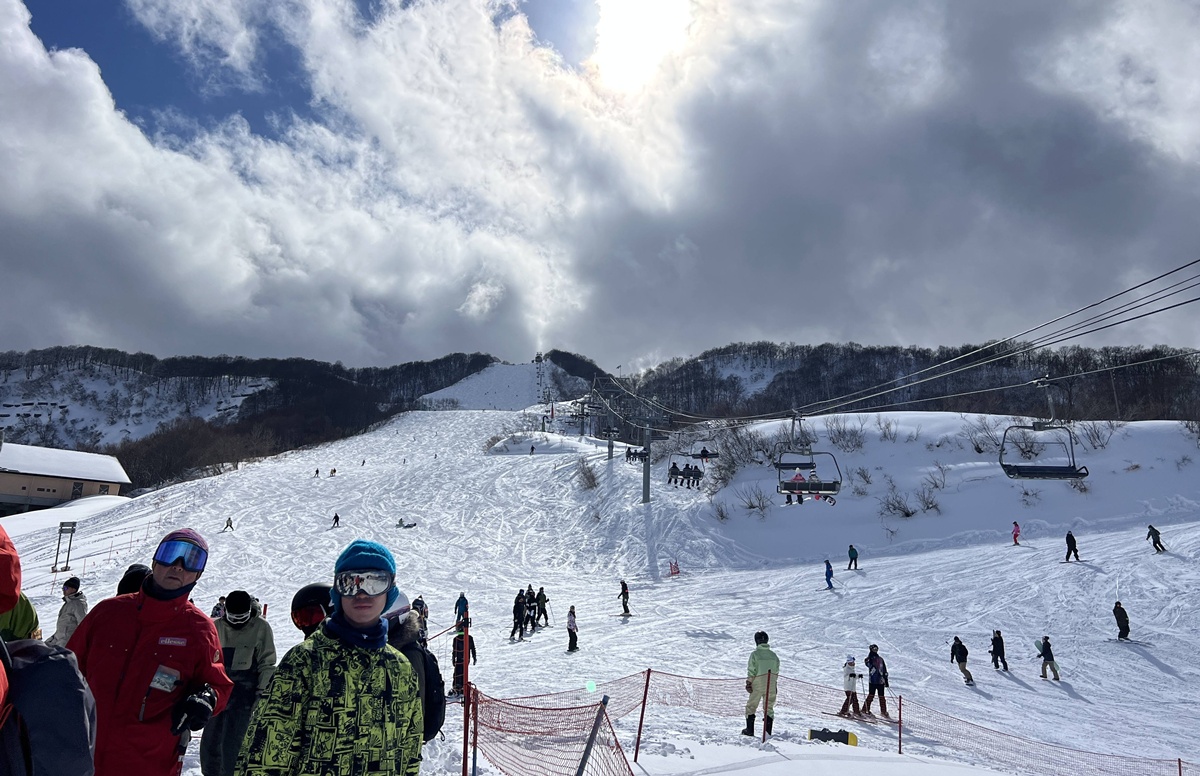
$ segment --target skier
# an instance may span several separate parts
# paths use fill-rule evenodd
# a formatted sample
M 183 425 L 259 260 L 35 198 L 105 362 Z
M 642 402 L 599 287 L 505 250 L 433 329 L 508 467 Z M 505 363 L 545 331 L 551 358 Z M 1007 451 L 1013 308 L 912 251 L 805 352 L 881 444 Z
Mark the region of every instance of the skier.
M 525 614 L 525 597 L 524 590 L 518 590 L 512 609 L 513 619 L 513 627 L 510 633 L 510 641 L 514 640 L 514 633 L 520 637 L 517 640 L 523 641 Z
M 859 553 L 852 543 L 851 545 L 850 543 L 848 552 L 849 562 L 846 570 L 858 569 L 858 562 Z
M 530 633 L 533 634 L 538 626 L 537 621 L 538 612 L 536 596 L 533 591 L 532 585 L 529 585 L 526 591 L 526 595 L 525 599 L 526 605 L 526 621 L 529 626 Z
M 743 735 L 754 736 L 755 711 L 765 695 L 767 696 L 764 720 L 764 730 L 767 735 L 772 734 L 774 709 L 777 694 L 779 670 L 779 658 L 770 647 L 768 634 L 764 631 L 757 631 L 754 636 L 756 646 L 748 661 L 746 687 L 749 697 L 745 707 L 746 727 L 741 731 Z
M 535 447 L 531 445 L 530 452 L 531 457 L 533 455 L 535 451 Z
M 819 487 L 820 479 L 815 470 L 812 470 L 807 478 L 810 488 L 810 492 L 812 492 L 812 498 L 817 501 L 822 500 L 822 495 L 817 490 Z
M 577 630 L 578 632 L 575 610 L 573 605 L 569 607 L 567 619 L 567 627 L 569 643 L 568 646 L 568 652 L 578 651 L 577 640 Z
M 1071 531 L 1068 531 L 1065 538 L 1067 550 L 1065 560 L 1067 562 L 1071 561 L 1070 560 L 1073 553 L 1076 561 L 1080 560 L 1077 548 L 1076 540 Z
M 1148 533 L 1146 539 L 1149 540 L 1153 539 L 1153 544 L 1156 554 L 1158 553 L 1165 552 L 1165 547 L 1161 544 L 1160 532 L 1152 525 L 1148 525 Z
M 233 531 L 234 527 L 232 517 L 227 517 L 225 524 L 221 532 L 225 532 L 226 530 Z
M 623 613 L 626 617 L 630 615 L 629 606 L 629 590 L 625 580 L 620 580 L 621 590 L 618 596 L 622 601 Z
M 990 652 L 994 668 L 998 670 L 1003 663 L 1003 671 L 1009 671 L 1006 660 L 1004 641 L 1000 630 L 994 630 L 991 641 L 991 648 Z
M 319 477 L 319 469 L 318 467 L 315 471 L 314 475 L 314 479 L 315 478 Z
M 1012 531 L 1013 545 L 1015 546 L 1019 545 L 1019 537 L 1021 532 L 1020 527 L 1017 521 L 1013 521 L 1013 527 Z
M 1051 669 L 1055 682 L 1060 680 L 1057 665 L 1055 661 L 1049 637 L 1045 635 L 1042 640 L 1042 649 L 1040 655 L 1042 657 L 1041 678 L 1046 679 L 1046 675 L 1047 667 Z
M 960 671 L 963 675 L 967 685 L 974 685 L 973 676 L 967 668 L 967 664 L 968 650 L 958 636 L 954 636 L 953 643 L 951 649 L 951 662 L 957 664 Z
M 857 679 L 863 675 L 856 671 L 855 660 L 854 656 L 848 655 L 843 666 L 845 701 L 837 715 L 849 717 L 852 710 L 854 715 L 861 715 L 856 691 Z
M 427 634 L 428 607 L 422 596 L 418 595 L 412 602 L 411 606 L 412 610 L 417 612 L 419 616 L 419 631 L 418 642 L 422 647 L 426 647 Z
M 332 527 L 338 527 L 340 524 L 340 517 L 336 511 L 334 517 L 333 515 Z
M 464 592 L 460 592 L 460 595 L 456 602 L 455 607 L 456 619 L 455 624 L 457 625 L 468 617 L 468 600 Z
M 869 648 L 869 653 L 865 661 L 868 671 L 868 694 L 863 707 L 864 713 L 870 714 L 873 699 L 878 695 L 880 715 L 889 719 L 884 691 L 889 685 L 888 673 L 885 660 L 878 654 L 878 645 L 872 644 Z
M 547 603 L 550 600 L 544 592 L 544 587 L 539 587 L 538 592 L 535 598 L 536 608 L 535 623 L 538 618 L 542 619 L 545 626 L 549 626 L 548 619 Z
M 453 666 L 452 695 L 462 695 L 464 685 L 464 671 L 466 652 L 469 652 L 472 665 L 476 664 L 477 660 L 474 636 L 464 634 L 463 630 L 459 627 L 452 643 L 452 660 Z
M 832 581 L 833 576 L 833 572 L 830 561 L 826 558 L 825 563 L 825 577 L 828 591 L 834 589 Z
M 1118 640 L 1129 640 L 1129 635 L 1130 627 L 1128 615 L 1119 600 L 1114 604 L 1113 613 L 1119 629 Z

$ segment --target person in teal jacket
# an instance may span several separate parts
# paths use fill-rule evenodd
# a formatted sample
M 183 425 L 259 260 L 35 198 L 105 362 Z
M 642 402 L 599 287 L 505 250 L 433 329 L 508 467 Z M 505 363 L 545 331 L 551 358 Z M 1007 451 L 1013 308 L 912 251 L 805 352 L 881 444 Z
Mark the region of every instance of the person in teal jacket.
M 753 736 L 756 714 L 756 710 L 766 695 L 766 708 L 764 718 L 764 731 L 768 734 L 772 734 L 774 708 L 777 694 L 779 674 L 779 658 L 768 645 L 769 636 L 765 631 L 757 631 L 754 637 L 756 646 L 748 661 L 746 687 L 749 697 L 745 708 L 746 726 L 742 735 Z
M 235 770 L 238 776 L 418 776 L 424 724 L 416 677 L 409 661 L 387 642 L 387 626 L 381 615 L 401 595 L 395 585 L 395 562 L 390 552 L 378 543 L 357 539 L 340 555 L 336 564 L 331 598 L 334 612 L 311 637 L 287 652 L 277 669 L 265 696 L 255 707 Z

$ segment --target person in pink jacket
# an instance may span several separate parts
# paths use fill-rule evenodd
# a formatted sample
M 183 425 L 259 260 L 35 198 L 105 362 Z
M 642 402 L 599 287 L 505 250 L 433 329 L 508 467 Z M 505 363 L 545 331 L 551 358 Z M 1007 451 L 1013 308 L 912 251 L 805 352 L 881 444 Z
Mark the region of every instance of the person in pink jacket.
M 1019 538 L 1021 531 L 1020 527 L 1017 521 L 1013 521 L 1012 535 L 1013 539 L 1013 545 L 1019 545 Z

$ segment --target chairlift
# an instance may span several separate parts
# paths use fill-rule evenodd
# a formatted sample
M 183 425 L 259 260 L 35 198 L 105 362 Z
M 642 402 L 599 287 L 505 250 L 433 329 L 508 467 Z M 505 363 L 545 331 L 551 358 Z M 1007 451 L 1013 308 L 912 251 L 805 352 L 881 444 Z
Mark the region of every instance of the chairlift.
M 1086 478 L 1089 473 L 1086 467 L 1077 465 L 1075 454 L 1074 435 L 1066 420 L 1056 420 L 1054 403 L 1048 391 L 1047 398 L 1050 408 L 1050 419 L 1046 421 L 1032 421 L 1031 425 L 1012 425 L 1005 429 L 999 452 L 999 463 L 1006 476 L 1015 479 L 1046 480 L 1073 480 Z M 1024 431 L 1037 436 L 1037 443 L 1061 448 L 1064 455 L 1049 458 L 1063 463 L 1046 463 L 1046 456 L 1039 456 L 1037 461 L 1030 463 L 1010 463 L 1005 460 L 1006 449 L 1017 446 L 1011 441 Z M 1060 386 L 1043 379 L 1036 382 L 1036 386 L 1044 389 L 1052 386 L 1063 390 Z
M 678 452 L 670 455 L 668 463 L 668 484 L 686 484 L 689 488 L 694 484 L 699 488 L 699 483 L 703 476 L 703 467 L 692 466 L 693 455 L 686 452 Z M 672 474 L 671 467 L 675 467 L 676 474 Z M 671 483 L 672 479 L 676 479 L 676 483 Z M 692 467 L 690 473 L 688 467 Z
M 793 419 L 792 437 L 795 441 L 795 428 L 798 423 L 801 427 L 801 443 L 792 445 L 778 453 L 774 462 L 778 478 L 776 493 L 788 496 L 788 503 L 794 495 L 799 503 L 803 503 L 805 494 L 814 499 L 824 499 L 832 506 L 836 504 L 835 496 L 840 493 L 842 474 L 836 458 L 832 453 L 812 450 L 808 435 L 803 434 L 802 420 L 798 417 Z M 818 476 L 817 471 L 818 455 L 829 459 L 836 474 L 835 478 L 828 477 L 828 467 L 824 469 L 826 476 Z
M 706 464 L 711 459 L 719 457 L 719 452 L 713 442 L 713 440 L 700 440 L 692 445 L 690 455 L 692 459 L 701 461 L 702 466 Z

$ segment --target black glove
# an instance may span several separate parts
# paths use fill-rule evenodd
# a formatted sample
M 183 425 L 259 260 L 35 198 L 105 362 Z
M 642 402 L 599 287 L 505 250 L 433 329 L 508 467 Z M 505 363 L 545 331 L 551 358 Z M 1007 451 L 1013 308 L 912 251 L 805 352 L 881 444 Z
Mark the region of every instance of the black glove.
M 216 701 L 215 693 L 209 685 L 205 684 L 199 691 L 185 698 L 177 704 L 172 713 L 172 734 L 180 734 L 186 729 L 193 731 L 198 731 L 202 729 L 210 718 L 215 707 Z

